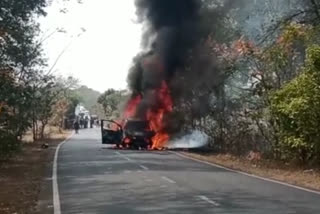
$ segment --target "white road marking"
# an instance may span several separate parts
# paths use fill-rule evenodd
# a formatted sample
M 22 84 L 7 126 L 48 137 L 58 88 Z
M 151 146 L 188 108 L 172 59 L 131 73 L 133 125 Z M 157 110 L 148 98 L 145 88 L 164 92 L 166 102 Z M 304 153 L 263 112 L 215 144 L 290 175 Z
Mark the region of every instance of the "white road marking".
M 188 159 L 198 162 L 213 166 L 218 168 L 233 172 L 251 177 L 262 180 L 278 184 L 293 188 L 304 191 L 320 195 L 320 191 L 313 190 L 305 188 L 279 181 L 255 175 L 232 169 L 219 165 L 205 161 L 190 157 L 187 156 L 179 153 L 177 152 L 169 151 L 172 153 L 177 155 L 178 156 Z
M 142 169 L 147 170 L 149 170 L 149 168 L 143 165 L 139 165 Z
M 123 158 L 130 162 L 132 162 L 132 160 L 128 157 L 119 152 L 114 152 Z
M 68 141 L 74 134 L 73 132 L 69 137 L 58 145 L 55 152 L 53 164 L 52 178 L 53 196 L 53 202 L 54 214 L 61 214 L 61 210 L 59 193 L 57 177 L 58 176 L 57 169 L 58 155 L 60 147 Z
M 196 196 L 199 198 L 202 200 L 203 200 L 215 206 L 220 206 L 220 204 L 214 201 L 203 195 Z
M 176 182 L 165 176 L 160 177 L 170 183 L 175 184 Z
M 129 157 L 125 156 L 123 156 L 123 158 L 130 162 L 132 162 L 132 161 Z
M 123 158 L 130 162 L 133 162 L 133 160 L 119 152 L 116 152 L 116 154 L 117 154 Z M 149 168 L 141 164 L 138 164 L 138 166 L 144 170 L 149 170 Z M 142 171 L 137 171 L 140 172 Z

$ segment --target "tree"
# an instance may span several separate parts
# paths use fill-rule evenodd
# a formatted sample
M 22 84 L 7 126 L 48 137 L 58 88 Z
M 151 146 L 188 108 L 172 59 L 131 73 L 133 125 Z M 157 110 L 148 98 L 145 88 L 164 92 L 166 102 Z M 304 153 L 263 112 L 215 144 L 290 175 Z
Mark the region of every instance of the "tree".
M 104 112 L 107 117 L 116 117 L 116 118 L 120 117 L 120 111 L 119 113 L 120 104 L 126 99 L 125 92 L 123 91 L 117 91 L 113 89 L 109 89 L 106 91 L 101 95 L 99 97 L 97 102 L 102 105 Z
M 33 128 L 35 141 L 38 137 L 43 140 L 46 126 L 51 122 L 51 124 L 57 126 L 61 130 L 65 118 L 74 118 L 74 110 L 76 106 L 79 102 L 79 98 L 73 90 L 78 87 L 78 81 L 72 77 L 68 77 L 67 79 L 60 77 L 57 78 L 53 76 L 44 76 L 44 78 L 41 82 L 35 89 L 35 95 L 33 100 L 34 104 L 33 108 L 34 110 L 34 116 L 33 120 L 34 122 Z M 38 133 L 38 122 L 40 122 L 40 128 Z
M 61 131 L 65 124 L 64 125 L 65 120 L 71 120 L 75 118 L 75 109 L 78 104 L 82 101 L 81 98 L 74 90 L 78 88 L 79 87 L 78 82 L 80 82 L 76 79 L 72 77 L 68 77 L 67 79 L 61 77 L 57 77 L 56 80 L 57 87 L 60 93 L 59 94 L 57 98 L 57 101 L 53 104 L 52 109 L 53 113 L 50 119 L 50 124 L 60 128 L 58 129 Z
M 87 110 L 88 109 L 91 113 L 93 107 L 97 102 L 98 98 L 101 94 L 101 93 L 92 89 L 87 87 L 87 86 L 82 85 L 74 89 L 74 93 L 78 94 L 79 97 L 81 97 L 81 102 Z
M 34 138 L 44 137 L 44 130 L 55 111 L 52 107 L 55 103 L 60 103 L 60 107 L 65 106 L 61 103 L 72 103 L 66 96 L 70 87 L 66 85 L 61 86 L 55 77 L 49 74 L 52 69 L 46 69 L 46 61 L 43 56 L 42 51 L 42 43 L 48 36 L 39 40 L 39 25 L 36 21 L 36 17 L 46 15 L 43 8 L 48 5 L 52 1 L 40 0 L 23 0 L 19 1 L 11 0 L 2 0 L 0 3 L 0 98 L 0 159 L 4 155 L 9 155 L 11 151 L 17 148 L 22 135 L 32 127 L 34 132 Z M 64 97 L 68 101 L 66 102 L 61 101 Z M 72 82 L 69 78 L 68 83 Z
M 43 8 L 47 4 L 45 0 L 33 0 L 29 1 L 25 0 L 20 1 L 8 0 L 4 0 L 0 2 L 0 63 L 1 83 L 0 98 L 1 102 L 0 123 L 0 145 L 0 156 L 4 154 L 10 154 L 10 151 L 16 148 L 18 144 L 18 138 L 32 125 L 32 83 L 40 73 L 38 68 L 40 68 L 46 63 L 41 56 L 41 46 L 35 40 L 39 30 L 38 26 L 35 21 L 35 17 L 39 15 L 45 15 Z
M 299 76 L 288 83 L 282 88 L 274 92 L 271 97 L 271 105 L 270 107 L 272 115 L 277 125 L 279 138 L 281 142 L 279 146 L 282 153 L 282 157 L 286 159 L 293 158 L 300 160 L 304 162 L 311 160 L 317 161 L 318 165 L 320 162 L 320 145 L 318 141 L 320 134 L 320 53 L 320 45 L 315 45 L 308 48 L 307 53 L 306 65 L 302 72 Z

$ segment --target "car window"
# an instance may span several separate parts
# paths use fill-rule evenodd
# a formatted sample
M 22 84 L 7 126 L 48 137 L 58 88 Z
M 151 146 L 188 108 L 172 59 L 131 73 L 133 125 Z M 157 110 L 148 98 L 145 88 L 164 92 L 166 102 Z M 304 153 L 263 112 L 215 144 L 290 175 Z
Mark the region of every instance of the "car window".
M 128 130 L 145 130 L 149 128 L 148 122 L 144 121 L 131 121 L 127 122 L 124 128 Z

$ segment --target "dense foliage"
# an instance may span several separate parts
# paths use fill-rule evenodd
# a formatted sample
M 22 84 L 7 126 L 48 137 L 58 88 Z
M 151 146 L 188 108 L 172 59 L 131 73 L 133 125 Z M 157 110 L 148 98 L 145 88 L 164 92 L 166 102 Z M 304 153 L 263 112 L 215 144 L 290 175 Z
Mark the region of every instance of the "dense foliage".
M 103 111 L 103 118 L 107 118 L 118 119 L 120 118 L 121 112 L 123 110 L 123 106 L 122 106 L 128 98 L 128 92 L 127 94 L 125 90 L 120 90 L 120 91 L 112 89 L 109 89 L 99 96 L 97 101 L 100 106 L 102 107 Z
M 11 0 L 4 0 L 0 2 L 0 159 L 8 157 L 12 152 L 19 148 L 21 137 L 32 127 L 34 141 L 44 137 L 44 130 L 59 108 L 63 108 L 62 113 L 65 113 L 71 106 L 70 97 L 67 92 L 70 88 L 74 81 L 70 79 L 64 81 L 50 74 L 50 69 L 47 69 L 45 60 L 42 53 L 42 41 L 39 35 L 40 31 L 39 26 L 36 21 L 37 17 L 45 15 L 44 8 L 47 4 L 47 0 L 23 0 L 19 1 Z M 60 120 L 64 115 L 60 114 Z
M 280 90 L 275 91 L 271 96 L 271 103 L 270 107 L 273 118 L 278 128 L 277 132 L 280 142 L 277 149 L 284 155 L 284 158 L 296 157 L 305 162 L 310 161 L 320 161 L 320 145 L 319 141 L 320 137 L 320 45 L 308 47 L 307 54 L 306 64 L 302 72 L 299 76 L 283 86 Z

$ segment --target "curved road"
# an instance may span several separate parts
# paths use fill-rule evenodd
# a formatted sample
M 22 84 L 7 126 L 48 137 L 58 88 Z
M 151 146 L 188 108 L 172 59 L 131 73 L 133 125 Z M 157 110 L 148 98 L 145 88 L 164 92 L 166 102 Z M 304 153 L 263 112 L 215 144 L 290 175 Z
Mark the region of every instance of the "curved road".
M 142 151 L 136 151 L 114 150 L 100 144 L 100 129 L 89 129 L 87 130 L 80 130 L 80 134 L 74 136 L 60 148 L 58 160 L 58 185 L 62 214 L 76 213 L 95 214 L 134 214 L 138 213 L 153 214 L 166 214 L 217 213 L 232 214 L 236 213 L 247 214 L 294 214 L 313 214 L 320 213 L 320 195 L 279 184 L 266 181 L 184 158 L 168 151 L 156 151 L 152 152 Z

